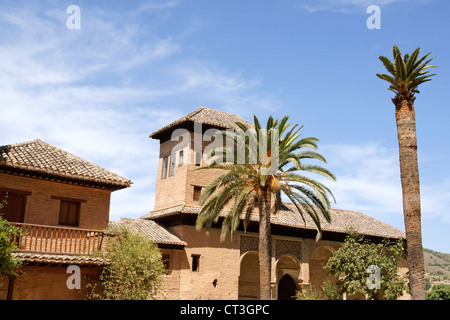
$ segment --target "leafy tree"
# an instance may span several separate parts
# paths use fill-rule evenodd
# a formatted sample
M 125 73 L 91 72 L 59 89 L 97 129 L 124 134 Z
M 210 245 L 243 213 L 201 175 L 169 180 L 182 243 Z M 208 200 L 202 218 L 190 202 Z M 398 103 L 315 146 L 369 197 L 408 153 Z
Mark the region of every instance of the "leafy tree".
M 151 242 L 144 236 L 127 228 L 123 227 L 115 231 L 116 235 L 109 240 L 104 255 L 111 263 L 104 267 L 100 279 L 102 282 L 102 294 L 95 293 L 97 289 L 95 285 L 91 287 L 91 291 L 90 298 L 100 298 L 106 300 L 146 300 L 155 298 L 156 293 L 160 286 L 160 279 L 162 275 L 167 273 L 163 263 L 161 254 L 157 246 Z
M 426 300 L 450 300 L 450 285 L 440 284 L 433 286 L 432 291 L 427 293 L 426 298 Z
M 17 250 L 17 246 L 14 240 L 21 234 L 21 229 L 14 226 L 10 224 L 4 219 L 0 218 L 0 275 L 15 275 L 14 269 L 20 266 L 20 260 L 15 258 L 13 255 L 14 251 Z
M 356 232 L 350 232 L 346 238 L 343 244 L 329 259 L 325 267 L 330 270 L 330 274 L 338 278 L 337 284 L 341 294 L 346 293 L 352 295 L 357 294 L 368 295 L 368 299 L 379 299 L 380 295 L 380 291 L 376 288 L 377 282 L 370 281 L 376 276 L 369 272 L 369 266 L 376 266 L 380 271 L 379 279 L 375 279 L 379 284 L 379 288 L 384 295 L 384 299 L 391 300 L 397 299 L 407 288 L 406 275 L 399 274 L 398 265 L 401 259 L 406 257 L 404 245 L 404 241 L 400 238 L 395 244 L 389 243 L 386 239 L 381 243 L 372 243 Z
M 237 123 L 233 133 L 229 130 L 220 132 L 218 137 L 225 137 L 226 146 L 212 150 L 209 160 L 214 163 L 199 169 L 220 169 L 224 172 L 204 189 L 199 199 L 202 208 L 195 225 L 199 231 L 204 225 L 208 229 L 216 222 L 229 204 L 229 210 L 223 221 L 221 238 L 223 242 L 228 232 L 235 232 L 243 218 L 245 229 L 248 225 L 253 211 L 257 208 L 259 215 L 259 254 L 260 276 L 260 299 L 266 300 L 271 298 L 271 229 L 270 216 L 282 207 L 281 197 L 282 193 L 293 202 L 300 216 L 309 215 L 315 223 L 320 239 L 321 231 L 319 215 L 330 221 L 329 213 L 331 192 L 326 186 L 310 177 L 311 174 L 317 174 L 335 181 L 334 175 L 323 167 L 306 163 L 307 160 L 316 160 L 326 163 L 324 157 L 316 152 L 318 139 L 313 137 L 300 138 L 300 128 L 297 124 L 291 128 L 287 116 L 280 121 L 270 116 L 267 121 L 266 128 L 262 129 L 258 118 L 254 115 L 254 126 L 250 127 L 242 123 Z
M 16 275 L 14 270 L 21 265 L 20 259 L 16 259 L 13 255 L 14 251 L 18 249 L 15 241 L 21 234 L 21 229 L 16 227 L 12 225 L 6 220 L 0 217 L 0 277 Z M 0 203 L 0 209 L 2 209 L 7 203 L 6 199 L 3 199 Z
M 381 79 L 387 81 L 390 85 L 388 90 L 395 92 L 395 96 L 392 100 L 395 106 L 395 112 L 398 136 L 399 154 L 405 229 L 408 253 L 409 280 L 412 300 L 425 300 L 424 262 L 421 229 L 420 188 L 417 154 L 417 143 L 414 104 L 416 94 L 420 85 L 431 80 L 432 74 L 425 70 L 435 66 L 429 65 L 433 58 L 428 59 L 429 53 L 419 58 L 420 48 L 415 49 L 412 54 L 402 54 L 397 46 L 393 46 L 393 62 L 383 56 L 378 57 L 390 74 L 376 74 Z

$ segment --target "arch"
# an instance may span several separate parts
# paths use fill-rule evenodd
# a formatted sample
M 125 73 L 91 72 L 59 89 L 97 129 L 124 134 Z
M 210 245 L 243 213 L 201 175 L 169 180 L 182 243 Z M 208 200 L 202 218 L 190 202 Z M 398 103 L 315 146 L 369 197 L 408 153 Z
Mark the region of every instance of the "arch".
M 298 282 L 301 275 L 300 272 L 300 262 L 297 257 L 291 254 L 284 254 L 276 261 L 275 266 L 277 283 L 276 290 L 276 295 L 279 300 L 283 300 L 292 299 L 293 296 L 295 296 L 296 292 L 299 288 Z
M 294 300 L 295 298 L 296 293 L 297 289 L 297 285 L 295 281 L 289 274 L 284 274 L 281 278 L 278 284 L 278 289 L 277 287 L 278 295 L 278 300 Z
M 312 253 L 310 257 L 309 264 L 310 281 L 311 289 L 322 290 L 323 283 L 329 280 L 336 282 L 336 278 L 328 275 L 328 270 L 324 268 L 332 254 L 335 250 L 331 247 L 323 245 L 316 248 Z
M 243 300 L 255 300 L 259 299 L 260 276 L 259 267 L 259 256 L 258 252 L 254 251 L 248 251 L 241 256 L 240 261 L 240 271 L 239 278 L 238 295 L 238 299 Z
M 275 266 L 276 274 L 278 281 L 280 280 L 283 275 L 288 274 L 295 280 L 300 278 L 300 262 L 297 257 L 291 254 L 285 254 L 282 256 L 276 261 Z

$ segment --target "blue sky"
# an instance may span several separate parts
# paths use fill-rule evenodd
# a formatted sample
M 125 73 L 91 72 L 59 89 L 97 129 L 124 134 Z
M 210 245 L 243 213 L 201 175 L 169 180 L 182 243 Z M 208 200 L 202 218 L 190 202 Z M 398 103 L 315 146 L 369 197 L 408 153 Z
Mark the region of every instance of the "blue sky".
M 18 1 L 0 0 L 0 145 L 22 142 L 39 138 L 131 179 L 134 183 L 132 188 L 112 193 L 111 220 L 123 217 L 138 218 L 153 209 L 158 149 L 158 142 L 148 138 L 149 133 L 201 106 L 238 114 L 250 121 L 255 113 L 262 120 L 270 114 L 276 117 L 290 116 L 291 122 L 304 125 L 303 135 L 320 138 L 319 150 L 328 160 L 328 167 L 337 177 L 337 182 L 328 184 L 337 199 L 336 208 L 359 211 L 404 230 L 398 160 L 398 149 L 392 93 L 374 74 L 386 72 L 377 56 L 391 56 L 392 45 L 397 44 L 403 52 L 410 52 L 420 45 L 422 54 L 433 52 L 436 75 L 432 81 L 423 85 L 416 101 L 416 114 L 423 223 L 423 241 L 425 248 L 450 253 L 450 174 L 447 120 L 450 114 L 445 97 L 449 76 L 450 2 L 443 0 L 323 0 L 235 1 L 231 0 L 111 1 Z M 371 15 L 365 11 L 369 5 L 379 5 L 381 12 L 381 29 L 367 29 L 366 22 Z M 72 4 L 80 7 L 81 29 L 68 29 L 66 23 L 71 14 L 65 11 Z

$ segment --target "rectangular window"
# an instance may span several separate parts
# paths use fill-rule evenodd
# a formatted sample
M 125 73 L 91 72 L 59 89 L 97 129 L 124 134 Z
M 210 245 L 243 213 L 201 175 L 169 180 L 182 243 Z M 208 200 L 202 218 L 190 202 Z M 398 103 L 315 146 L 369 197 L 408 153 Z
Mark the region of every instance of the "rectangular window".
M 202 187 L 198 186 L 194 186 L 193 195 L 193 201 L 198 201 L 200 197 L 202 191 Z
M 172 153 L 174 154 L 171 154 L 170 165 L 169 172 L 169 176 L 173 176 L 175 172 L 176 157 L 176 153 Z
M 193 254 L 191 255 L 192 259 L 192 271 L 195 272 L 199 272 L 200 256 L 199 254 Z
M 168 157 L 164 157 L 163 160 L 162 168 L 161 179 L 165 179 L 167 177 L 168 161 Z
M 179 153 L 179 157 L 178 164 L 179 167 L 183 166 L 184 159 L 183 158 L 183 151 L 182 149 Z
M 195 164 L 196 166 L 200 166 L 202 161 L 202 152 L 196 151 L 195 154 Z
M 17 193 L 8 191 L 4 191 L 0 190 L 0 204 L 5 200 L 4 206 L 0 210 L 0 218 L 2 217 L 10 222 L 18 222 L 20 223 L 24 221 L 25 208 L 27 199 L 27 195 L 30 195 L 31 193 L 24 192 L 22 193 Z
M 78 226 L 79 224 L 80 203 L 78 202 L 67 201 L 61 200 L 59 222 L 60 225 L 74 226 Z
M 171 267 L 170 262 L 170 254 L 162 254 L 162 261 L 164 265 L 165 269 L 170 271 Z

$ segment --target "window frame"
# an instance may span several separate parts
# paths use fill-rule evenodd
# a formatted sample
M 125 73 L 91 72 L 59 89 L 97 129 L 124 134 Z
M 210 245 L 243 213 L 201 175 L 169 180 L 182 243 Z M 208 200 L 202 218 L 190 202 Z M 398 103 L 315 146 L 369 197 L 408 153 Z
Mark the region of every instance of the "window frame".
M 174 176 L 175 172 L 176 162 L 176 153 L 172 153 L 170 157 L 169 170 L 169 177 Z
M 201 166 L 202 162 L 202 160 L 203 156 L 201 151 L 196 151 L 195 154 L 195 166 Z
M 163 253 L 161 254 L 162 258 L 162 261 L 166 269 L 169 273 L 170 274 L 172 270 L 171 260 L 171 254 L 169 253 Z
M 28 200 L 28 196 L 32 195 L 32 192 L 28 191 L 20 190 L 5 188 L 0 188 L 0 203 L 6 199 L 6 205 L 1 209 L 0 216 L 1 217 L 9 221 L 14 222 L 23 223 L 25 219 L 26 208 Z M 11 197 L 22 200 L 21 207 L 20 217 L 18 217 L 18 221 L 15 220 L 17 219 L 11 220 L 8 210 L 8 197 Z
M 203 187 L 202 186 L 198 186 L 194 185 L 193 188 L 193 201 L 198 201 L 201 195 Z
M 184 150 L 180 150 L 179 153 L 178 163 L 178 167 L 182 167 L 184 163 Z
M 168 168 L 168 163 L 169 159 L 167 158 L 169 158 L 167 155 L 165 158 L 164 156 L 162 160 L 161 179 L 163 179 L 167 178 Z
M 82 202 L 80 201 L 68 199 L 60 199 L 60 207 L 59 212 L 58 225 L 64 226 L 75 227 L 79 227 L 80 222 L 81 204 Z M 75 222 L 71 224 L 70 213 L 71 215 L 70 209 L 72 205 L 76 206 L 75 211 L 76 209 L 75 218 Z M 63 207 L 64 203 L 68 205 L 66 214 L 67 216 L 66 217 L 62 217 L 63 213 Z
M 192 257 L 191 264 L 191 271 L 194 272 L 200 272 L 200 259 L 201 255 L 199 254 L 191 254 L 191 259 Z

